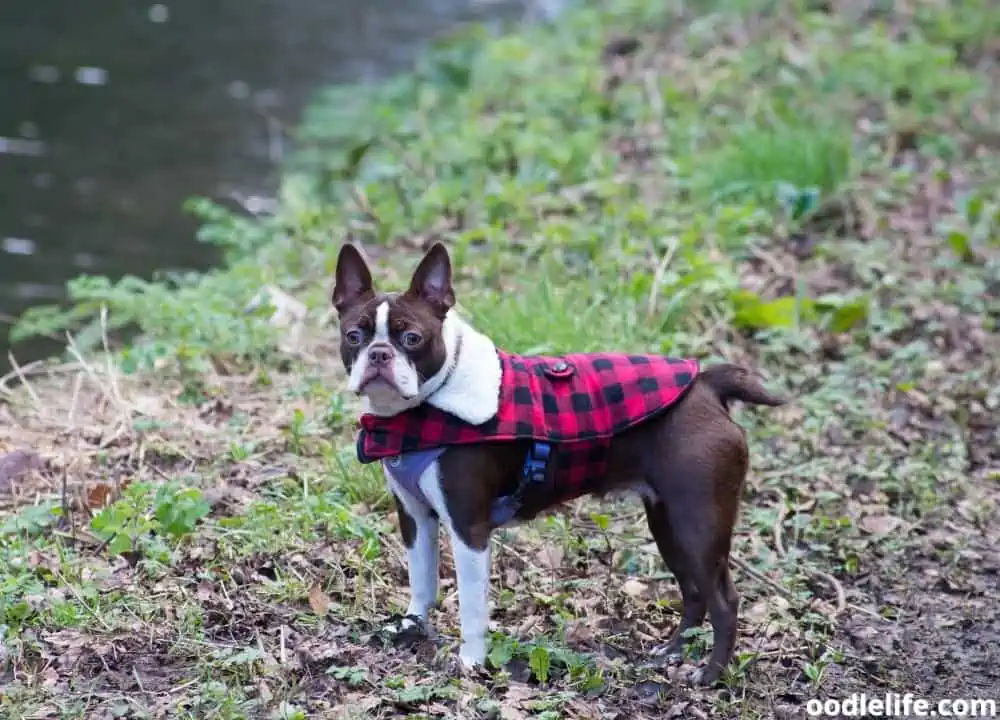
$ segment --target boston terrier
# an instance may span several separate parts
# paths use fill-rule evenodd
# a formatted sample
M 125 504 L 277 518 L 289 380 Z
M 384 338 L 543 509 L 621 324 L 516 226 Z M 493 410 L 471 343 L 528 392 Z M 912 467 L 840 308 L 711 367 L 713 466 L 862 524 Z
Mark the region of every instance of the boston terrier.
M 376 292 L 367 262 L 357 247 L 345 243 L 339 253 L 332 301 L 340 321 L 340 355 L 349 377 L 348 389 L 364 398 L 357 449 L 361 463 L 381 461 L 396 504 L 402 537 L 407 550 L 411 597 L 401 629 L 425 629 L 438 594 L 439 525 L 443 523 L 452 544 L 457 577 L 461 632 L 460 659 L 465 669 L 484 665 L 487 651 L 491 532 L 506 524 L 526 520 L 580 495 L 632 490 L 642 497 L 648 526 L 665 564 L 678 580 L 683 600 L 682 617 L 671 638 L 652 653 L 675 662 L 681 658 L 687 630 L 700 625 L 708 613 L 715 641 L 709 661 L 691 676 L 695 684 L 715 684 L 731 660 L 736 642 L 738 598 L 727 562 L 748 462 L 745 431 L 729 417 L 730 400 L 777 407 L 786 400 L 768 393 L 746 369 L 727 363 L 701 368 L 696 360 L 618 353 L 578 353 L 554 357 L 526 356 L 505 352 L 456 314 L 449 253 L 439 242 L 423 256 L 405 292 Z

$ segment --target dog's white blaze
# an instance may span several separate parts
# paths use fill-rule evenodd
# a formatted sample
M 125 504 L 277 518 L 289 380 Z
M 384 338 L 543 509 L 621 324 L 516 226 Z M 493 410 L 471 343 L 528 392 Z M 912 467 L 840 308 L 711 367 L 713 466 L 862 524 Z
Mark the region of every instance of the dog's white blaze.
M 371 343 L 359 352 L 350 374 L 348 388 L 352 392 L 357 392 L 362 383 L 368 368 L 368 353 Z M 388 323 L 389 305 L 386 300 L 377 307 L 375 318 L 375 330 L 372 342 L 388 342 Z
M 389 342 L 389 327 L 388 323 L 389 309 L 389 302 L 385 301 L 377 306 L 375 318 L 374 341 Z
M 390 488 L 400 500 L 406 512 L 414 521 L 416 528 L 413 546 L 407 550 L 407 562 L 411 596 L 406 614 L 416 616 L 426 621 L 430 610 L 437 601 L 439 574 L 439 523 L 429 507 L 397 484 L 390 474 L 386 473 L 387 480 Z M 432 465 L 425 473 L 437 471 Z M 404 628 L 410 623 L 404 620 Z
M 365 346 L 358 354 L 357 358 L 352 367 L 349 377 L 348 386 L 348 390 L 356 393 L 360 387 L 367 370 L 368 360 L 368 346 Z
M 485 664 L 487 644 L 486 639 L 489 621 L 490 552 L 489 544 L 485 550 L 478 550 L 465 544 L 455 531 L 446 504 L 440 482 L 440 474 L 438 463 L 434 461 L 421 477 L 420 487 L 438 516 L 444 522 L 451 540 L 458 586 L 460 620 L 462 641 L 459 652 L 460 659 L 467 668 Z
M 418 404 L 421 400 L 419 378 L 415 367 L 405 352 L 393 347 L 393 357 L 391 372 L 396 388 L 377 386 L 366 392 L 368 411 L 384 416 L 392 416 Z M 350 375 L 348 389 L 354 392 L 361 386 L 369 365 L 368 353 L 373 343 L 390 343 L 389 325 L 390 301 L 386 300 L 377 306 L 374 321 L 375 326 L 371 343 L 360 352 Z

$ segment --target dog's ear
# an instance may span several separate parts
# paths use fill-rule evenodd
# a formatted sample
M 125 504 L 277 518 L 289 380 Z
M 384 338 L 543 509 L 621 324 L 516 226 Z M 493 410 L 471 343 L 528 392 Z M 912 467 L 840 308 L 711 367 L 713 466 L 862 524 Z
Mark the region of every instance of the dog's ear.
M 413 297 L 420 298 L 435 308 L 438 314 L 443 317 L 454 304 L 455 300 L 451 279 L 451 262 L 446 248 L 441 242 L 436 242 L 428 251 L 414 272 L 407 294 Z
M 350 243 L 345 243 L 339 252 L 336 269 L 336 276 L 332 299 L 335 309 L 340 313 L 348 307 L 360 301 L 367 300 L 374 296 L 374 292 L 371 273 L 367 263 L 359 248 Z

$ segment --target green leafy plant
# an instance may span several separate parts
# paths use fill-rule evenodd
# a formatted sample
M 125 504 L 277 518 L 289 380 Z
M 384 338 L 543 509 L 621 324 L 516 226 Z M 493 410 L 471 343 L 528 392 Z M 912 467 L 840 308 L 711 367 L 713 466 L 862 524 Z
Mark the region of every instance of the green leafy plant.
M 198 489 L 185 487 L 177 483 L 156 486 L 148 481 L 129 484 L 124 490 L 121 499 L 101 510 L 91 522 L 92 529 L 107 541 L 108 552 L 112 554 L 133 553 L 146 554 L 161 560 L 167 559 L 167 551 L 164 540 L 177 542 L 192 532 L 198 521 L 208 514 L 210 508 Z
M 529 643 L 523 643 L 515 639 L 498 634 L 492 637 L 487 658 L 490 664 L 497 669 L 502 669 L 515 658 L 526 661 L 535 679 L 542 684 L 548 683 L 552 677 L 553 670 L 558 668 L 586 689 L 592 689 L 602 684 L 601 674 L 594 665 L 591 659 L 546 638 L 539 638 Z
M 331 666 L 326 672 L 337 679 L 345 682 L 352 687 L 360 685 L 367 681 L 368 673 L 368 669 L 361 667 L 345 667 Z

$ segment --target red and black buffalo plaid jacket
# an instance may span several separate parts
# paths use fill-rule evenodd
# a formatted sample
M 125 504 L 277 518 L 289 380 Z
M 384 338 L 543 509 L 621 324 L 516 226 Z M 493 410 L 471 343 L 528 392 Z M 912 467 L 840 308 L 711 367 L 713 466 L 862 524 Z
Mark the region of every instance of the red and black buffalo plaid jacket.
M 427 403 L 392 417 L 362 415 L 358 449 L 359 460 L 365 463 L 410 452 L 461 444 L 531 440 L 549 443 L 554 458 L 552 482 L 559 487 L 564 500 L 586 492 L 591 483 L 601 481 L 606 470 L 608 449 L 614 436 L 665 411 L 686 392 L 700 369 L 697 360 L 668 358 L 659 356 L 599 353 L 569 354 L 561 357 L 523 356 L 498 351 L 502 369 L 498 413 L 484 424 L 472 425 Z

